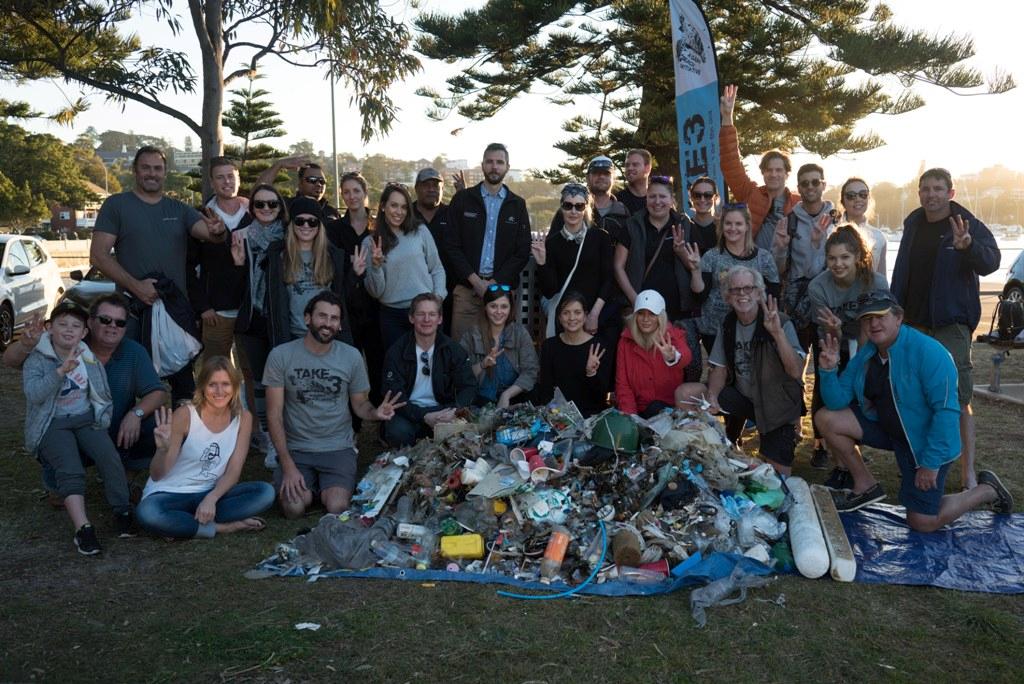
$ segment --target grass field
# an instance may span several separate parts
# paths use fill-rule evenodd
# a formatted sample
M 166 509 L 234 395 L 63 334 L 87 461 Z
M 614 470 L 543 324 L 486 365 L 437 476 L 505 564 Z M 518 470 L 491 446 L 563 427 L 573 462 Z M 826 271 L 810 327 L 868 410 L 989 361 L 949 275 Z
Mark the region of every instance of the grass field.
M 1024 658 L 1024 598 L 911 587 L 860 585 L 782 577 L 738 606 L 710 610 L 707 628 L 697 630 L 689 613 L 689 591 L 655 598 L 585 598 L 571 601 L 518 602 L 496 596 L 494 586 L 333 579 L 310 584 L 298 579 L 246 580 L 242 575 L 283 541 L 315 520 L 287 521 L 271 511 L 265 533 L 172 544 L 150 538 L 115 540 L 99 487 L 92 481 L 88 503 L 106 550 L 96 559 L 75 554 L 67 515 L 45 504 L 37 467 L 21 448 L 23 411 L 19 375 L 3 369 L 0 373 L 4 410 L 0 418 L 0 543 L 8 556 L 0 577 L 0 681 L 209 682 L 291 682 L 324 681 L 452 682 L 899 681 L 1021 681 L 1020 664 Z M 1024 408 L 977 399 L 978 465 L 998 472 L 1020 503 L 1024 496 L 1019 450 L 1024 438 Z M 876 452 L 874 468 L 889 493 L 898 490 L 892 457 Z M 1003 367 L 1004 382 L 1024 382 L 1024 352 L 1012 354 Z M 818 482 L 822 475 L 806 466 L 810 442 L 801 443 L 796 473 Z M 978 380 L 987 382 L 989 350 L 977 348 Z M 245 466 L 249 479 L 268 477 L 258 457 Z M 296 631 L 297 622 L 319 622 L 320 631 Z M 783 593 L 784 607 L 773 603 Z

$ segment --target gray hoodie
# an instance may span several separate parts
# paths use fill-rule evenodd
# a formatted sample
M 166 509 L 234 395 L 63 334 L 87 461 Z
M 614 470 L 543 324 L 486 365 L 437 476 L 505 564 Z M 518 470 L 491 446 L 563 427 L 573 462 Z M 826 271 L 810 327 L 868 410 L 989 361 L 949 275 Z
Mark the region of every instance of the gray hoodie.
M 25 433 L 25 446 L 30 453 L 34 453 L 51 422 L 55 413 L 57 396 L 64 382 L 64 377 L 55 372 L 63 363 L 53 349 L 49 333 L 44 333 L 36 346 L 26 359 L 23 368 L 23 389 L 26 400 Z M 88 380 L 88 396 L 93 409 L 94 421 L 93 428 L 105 430 L 109 427 L 112 413 L 112 399 L 105 371 L 102 365 L 95 357 L 84 342 L 79 342 L 79 348 L 82 352 L 80 358 L 85 364 Z
M 832 211 L 833 203 L 825 201 L 820 213 L 815 217 L 810 216 L 799 202 L 790 212 L 796 217 L 796 235 L 791 238 L 792 260 L 789 273 L 784 275 L 789 246 L 772 250 L 779 271 L 787 282 L 800 278 L 812 279 L 825 269 L 825 244 L 828 237 L 835 229 L 834 223 L 830 223 L 817 248 L 812 247 L 811 234 L 814 224 L 823 215 Z M 763 229 L 758 235 L 759 239 L 765 231 Z M 774 235 L 774 229 L 770 232 Z

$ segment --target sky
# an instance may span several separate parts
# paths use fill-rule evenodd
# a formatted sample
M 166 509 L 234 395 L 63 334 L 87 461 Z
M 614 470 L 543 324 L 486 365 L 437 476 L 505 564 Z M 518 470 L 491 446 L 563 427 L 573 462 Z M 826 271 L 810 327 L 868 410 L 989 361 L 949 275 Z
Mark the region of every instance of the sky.
M 974 38 L 976 55 L 968 64 L 990 76 L 997 66 L 1012 74 L 1020 86 L 1000 96 L 958 96 L 934 87 L 916 87 L 928 104 L 916 111 L 896 117 L 875 114 L 863 120 L 857 132 L 876 131 L 888 145 L 864 154 L 831 156 L 823 161 L 827 178 L 838 183 L 850 175 L 861 175 L 871 182 L 889 181 L 902 184 L 915 178 L 921 165 L 949 167 L 955 177 L 998 164 L 1024 172 L 1024 135 L 1020 134 L 1019 118 L 1024 109 L 1024 51 L 1021 47 L 1017 22 L 1006 15 L 1008 4 L 999 0 L 890 0 L 897 23 L 937 33 L 966 33 Z M 454 114 L 442 122 L 433 122 L 425 115 L 430 101 L 413 94 L 422 85 L 442 85 L 452 66 L 425 62 L 423 72 L 394 87 L 392 95 L 401 112 L 390 136 L 362 145 L 359 136 L 359 118 L 342 83 L 336 90 L 337 150 L 362 155 L 378 153 L 401 159 L 433 158 L 439 154 L 476 165 L 487 143 L 497 140 L 509 145 L 512 168 L 552 168 L 566 157 L 551 145 L 566 136 L 559 125 L 577 110 L 595 106 L 583 96 L 568 108 L 548 104 L 542 84 L 535 93 L 519 98 L 490 120 L 472 123 Z M 272 142 L 282 149 L 302 139 L 310 139 L 317 150 L 331 151 L 330 89 L 322 76 L 269 59 L 261 62 L 262 87 L 267 90 L 290 135 Z M 185 125 L 139 104 L 108 104 L 101 94 L 89 94 L 91 106 L 70 128 L 46 122 L 31 122 L 27 127 L 71 141 L 88 126 L 160 135 L 179 148 L 190 131 Z M 42 82 L 21 86 L 0 82 L 0 97 L 29 101 L 37 110 L 52 111 L 79 97 L 76 86 L 58 82 Z M 131 21 L 132 30 L 162 45 L 189 39 L 188 32 L 176 39 L 152 18 L 143 16 Z M 199 119 L 200 95 L 167 96 L 167 102 Z M 424 9 L 455 12 L 468 4 L 458 0 L 420 0 Z M 396 16 L 410 20 L 416 11 L 400 0 L 389 7 Z M 799 153 L 793 156 L 796 164 L 819 159 Z M 748 167 L 756 178 L 756 158 L 748 157 Z M 200 72 L 198 58 L 193 65 Z

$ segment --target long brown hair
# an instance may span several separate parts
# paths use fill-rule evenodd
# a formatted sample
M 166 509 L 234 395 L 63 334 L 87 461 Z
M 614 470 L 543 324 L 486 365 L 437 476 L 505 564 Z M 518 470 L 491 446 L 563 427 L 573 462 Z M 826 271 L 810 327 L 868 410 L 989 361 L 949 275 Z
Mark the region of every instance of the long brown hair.
M 329 252 L 324 223 L 322 219 L 312 245 L 313 267 L 313 277 L 316 284 L 321 287 L 328 286 L 334 278 L 334 267 Z M 302 260 L 298 240 L 294 235 L 293 217 L 285 232 L 285 243 L 286 247 L 285 256 L 284 282 L 290 284 L 295 282 L 302 274 Z
M 398 244 L 398 239 L 387 223 L 384 210 L 385 206 L 392 194 L 399 193 L 406 199 L 406 216 L 400 228 L 402 233 L 406 235 L 417 232 L 418 226 L 413 215 L 412 198 L 407 186 L 399 183 L 388 183 L 382 192 L 375 222 L 376 227 L 375 234 L 380 236 L 382 250 L 385 255 Z
M 230 379 L 232 390 L 232 397 L 229 405 L 230 415 L 234 417 L 238 416 L 242 410 L 241 394 L 242 376 L 240 372 L 226 356 L 219 355 L 206 358 L 200 367 L 196 381 L 196 388 L 193 398 L 193 404 L 200 416 L 207 403 L 204 390 L 215 372 L 222 371 L 226 372 Z
M 723 230 L 725 217 L 732 213 L 738 213 L 743 217 L 746 224 L 746 235 L 744 243 L 744 254 L 740 256 L 745 256 L 753 252 L 755 248 L 752 227 L 752 220 L 750 212 L 745 204 L 726 204 L 723 208 L 720 216 L 717 220 L 716 230 L 718 239 L 716 244 L 722 253 L 726 252 L 726 241 Z M 766 228 L 762 225 L 762 229 Z
M 835 246 L 845 246 L 855 258 L 856 272 L 856 277 L 865 287 L 871 287 L 874 281 L 872 255 L 857 227 L 850 223 L 843 223 L 838 226 L 826 241 L 825 250 L 826 256 L 831 248 Z

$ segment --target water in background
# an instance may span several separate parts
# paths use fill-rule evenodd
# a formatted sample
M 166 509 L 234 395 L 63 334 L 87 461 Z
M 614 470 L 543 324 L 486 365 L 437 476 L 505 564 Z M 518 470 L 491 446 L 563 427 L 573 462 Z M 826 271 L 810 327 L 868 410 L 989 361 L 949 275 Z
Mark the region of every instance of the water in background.
M 999 289 L 1006 280 L 1008 270 L 1024 248 L 1024 238 L 1007 239 L 998 237 L 998 242 L 1001 252 L 1001 262 L 998 270 L 982 278 L 983 290 Z M 899 241 L 888 241 L 886 259 L 887 277 L 891 283 L 892 272 L 899 247 Z

